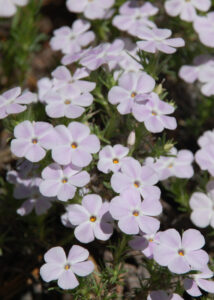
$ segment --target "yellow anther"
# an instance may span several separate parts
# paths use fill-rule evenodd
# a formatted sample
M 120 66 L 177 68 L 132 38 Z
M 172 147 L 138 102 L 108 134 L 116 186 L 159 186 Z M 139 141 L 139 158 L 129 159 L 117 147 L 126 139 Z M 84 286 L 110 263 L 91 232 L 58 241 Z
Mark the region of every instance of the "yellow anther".
M 75 142 L 71 144 L 71 146 L 74 150 L 75 149 L 77 148 L 77 144 Z
M 133 215 L 135 216 L 139 216 L 139 211 L 135 210 L 134 212 L 133 210 Z
M 70 268 L 70 264 L 66 264 L 64 268 L 65 270 L 69 270 Z
M 132 92 L 131 95 L 132 98 L 135 98 L 137 94 L 134 92 Z
M 63 182 L 64 184 L 68 182 L 68 179 L 67 178 L 63 178 L 62 180 L 62 184 Z
M 116 157 L 114 160 L 113 158 L 113 163 L 116 164 L 120 163 L 119 162 L 119 161 Z
M 37 144 L 38 142 L 39 141 L 35 138 L 33 138 L 32 141 L 33 144 Z
M 90 219 L 91 222 L 95 222 L 96 221 L 96 217 L 95 216 L 91 216 Z
M 178 253 L 180 256 L 184 256 L 184 249 L 183 251 L 182 249 L 178 251 Z
M 134 183 L 134 187 L 139 188 L 140 185 L 138 181 L 135 181 Z
M 67 105 L 71 104 L 71 101 L 69 100 L 65 100 L 64 104 L 65 103 Z

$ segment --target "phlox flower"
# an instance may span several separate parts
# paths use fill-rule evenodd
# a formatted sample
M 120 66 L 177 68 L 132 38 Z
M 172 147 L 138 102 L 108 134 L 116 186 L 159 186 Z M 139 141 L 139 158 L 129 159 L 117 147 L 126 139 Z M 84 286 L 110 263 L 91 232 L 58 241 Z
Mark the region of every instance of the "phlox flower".
M 199 16 L 194 20 L 194 24 L 193 25 L 196 32 L 198 33 L 200 41 L 206 46 L 210 47 L 214 47 L 214 42 L 212 36 L 213 38 L 214 30 L 214 11 L 210 12 L 205 16 Z M 200 2 L 203 3 L 203 1 Z
M 45 102 L 45 100 L 44 100 L 46 95 L 53 87 L 53 80 L 47 77 L 44 77 L 37 81 L 38 95 L 38 97 L 41 103 Z
M 41 194 L 39 190 L 39 186 L 41 182 L 41 178 L 36 177 L 38 178 L 32 178 L 30 182 L 28 181 L 27 185 L 26 186 L 26 182 L 23 181 L 16 185 L 16 188 L 13 195 L 15 199 L 27 199 L 17 211 L 19 215 L 23 216 L 27 215 L 31 213 L 33 209 L 35 209 L 35 213 L 38 215 L 44 214 L 51 206 L 51 202 L 55 199 L 53 198 L 49 198 L 45 197 Z
M 168 115 L 173 113 L 175 109 L 172 105 L 161 100 L 160 99 L 156 93 L 149 93 L 151 94 L 146 94 L 140 95 L 136 97 L 136 102 L 133 108 L 133 114 L 136 119 L 140 122 L 144 122 L 146 129 L 151 132 L 156 133 L 160 132 L 164 130 L 164 128 L 168 129 L 173 130 L 177 127 L 177 123 L 175 118 Z
M 196 10 L 198 10 L 204 12 L 208 11 L 211 5 L 211 1 L 209 0 L 202 0 L 204 1 L 198 0 L 166 0 L 164 6 L 165 4 L 165 9 L 167 13 L 169 15 L 174 17 L 179 15 L 182 20 L 190 22 L 194 21 L 197 15 Z
M 51 48 L 54 50 L 61 50 L 63 54 L 73 54 L 80 51 L 81 49 L 89 44 L 95 39 L 95 35 L 93 31 L 87 31 L 90 27 L 90 23 L 85 20 L 84 20 L 79 19 L 74 22 L 73 23 L 71 28 L 67 26 L 64 26 L 54 31 L 54 36 L 50 41 Z
M 159 179 L 160 180 L 164 180 L 169 178 L 170 177 L 174 176 L 180 178 L 190 178 L 193 176 L 194 172 L 192 165 L 193 160 L 194 158 L 192 152 L 188 150 L 182 150 L 178 151 L 174 146 L 170 151 L 168 156 L 161 156 L 158 158 L 154 160 L 154 158 L 147 158 L 145 164 L 153 168 L 158 173 Z
M 214 173 L 214 144 L 208 144 L 204 146 L 201 149 L 196 152 L 195 156 L 195 160 L 201 169 L 201 170 L 205 171 L 206 169 L 213 177 Z
M 193 61 L 193 65 L 185 65 L 180 68 L 179 73 L 179 77 L 183 79 L 185 81 L 189 83 L 193 83 L 197 80 L 199 80 L 199 74 L 205 70 L 207 69 L 206 66 L 211 64 L 212 65 L 214 64 L 213 61 L 214 61 L 212 56 L 208 55 L 200 55 L 196 57 L 195 57 Z
M 68 86 L 72 86 L 72 88 L 74 88 L 80 92 L 78 93 L 87 93 L 91 91 L 95 88 L 96 84 L 93 82 L 82 80 L 83 78 L 88 77 L 90 72 L 85 68 L 77 68 L 73 74 L 71 74 L 70 70 L 64 66 L 59 66 L 51 73 L 52 77 L 52 79 L 46 78 L 46 77 L 39 80 L 37 84 L 39 93 L 39 98 L 41 102 L 46 102 L 46 98 L 47 100 L 50 95 L 57 93 L 61 88 L 64 88 Z
M 209 97 L 210 96 L 214 95 L 214 78 L 213 80 L 214 72 L 214 63 L 213 59 L 210 59 L 201 69 L 198 75 L 198 80 L 202 83 L 201 90 L 202 94 Z
M 41 176 L 38 173 L 39 164 L 36 164 L 29 161 L 25 159 L 20 159 L 22 160 L 18 160 L 16 166 L 16 170 L 11 170 L 7 172 L 7 181 L 15 185 L 20 183 L 26 185 L 27 185 L 30 183 L 31 183 L 32 178 Z
M 183 298 L 179 295 L 175 293 L 171 294 L 167 294 L 166 292 L 162 290 L 157 290 L 159 291 L 151 291 L 148 296 L 147 299 L 148 300 L 184 300 L 184 298 Z
M 136 36 L 142 40 L 137 42 L 137 46 L 142 50 L 147 51 L 145 52 L 155 53 L 158 51 L 165 52 L 163 53 L 170 54 L 175 53 L 177 49 L 175 48 L 179 47 L 183 47 L 185 44 L 184 40 L 181 38 L 168 38 L 172 35 L 172 31 L 169 29 L 163 29 L 155 28 L 151 29 L 147 28 L 139 29 L 139 30 Z
M 25 6 L 28 2 L 28 0 L 0 0 L 0 17 L 11 17 L 15 14 L 17 10 L 17 6 Z
M 72 210 L 72 205 L 66 205 L 65 210 L 66 208 L 66 212 L 62 215 L 61 216 L 61 221 L 62 223 L 65 227 L 74 228 L 76 227 L 70 223 L 69 218 L 69 211 Z M 83 196 L 87 194 L 91 192 L 90 191 L 88 188 L 84 187 L 78 190 L 78 195 L 79 193 L 80 197 L 85 197 Z
M 12 140 L 11 145 L 11 149 L 12 153 L 19 157 L 24 157 L 32 162 L 37 162 L 43 159 L 46 154 L 45 150 L 49 150 L 54 142 L 55 138 L 54 130 L 52 125 L 46 122 L 31 122 L 27 120 L 20 123 L 15 127 L 14 132 L 15 139 Z
M 72 210 L 72 205 L 70 205 L 72 204 L 68 205 L 65 207 L 66 211 L 64 214 L 62 214 L 60 218 L 61 218 L 61 223 L 66 227 L 70 228 L 74 228 L 75 226 L 70 223 L 68 215 L 70 210 L 71 208 Z
M 202 56 L 204 55 L 197 57 L 194 61 L 194 65 L 192 66 L 186 65 L 182 66 L 180 70 L 179 71 L 179 76 L 185 81 L 189 83 L 194 83 L 197 79 L 200 83 L 200 89 L 202 93 L 206 96 L 209 96 L 214 95 L 214 82 L 213 78 L 214 74 L 214 62 L 213 57 L 207 56 Z
M 156 172 L 152 168 L 148 166 L 141 166 L 139 162 L 133 158 L 129 157 L 130 158 L 125 158 L 121 167 L 121 172 L 116 172 L 112 175 L 111 180 L 111 185 L 114 191 L 118 193 L 124 192 L 128 190 L 135 191 L 137 190 L 141 194 L 143 198 L 153 200 L 160 200 L 160 190 L 157 186 L 153 186 L 158 182 L 158 177 Z
M 213 130 L 209 130 L 204 132 L 202 136 L 200 136 L 197 142 L 198 144 L 201 148 L 210 144 L 214 144 L 214 128 Z
M 76 13 L 83 13 L 86 18 L 94 20 L 95 19 L 103 19 L 105 16 L 107 8 L 108 9 L 112 7 L 115 1 L 116 0 L 101 0 L 103 1 L 97 0 L 90 1 L 86 0 L 80 0 L 82 1 L 76 0 L 67 0 L 66 3 L 66 5 L 69 11 Z
M 159 215 L 162 211 L 162 207 L 159 201 L 154 201 L 150 199 L 146 199 L 141 202 L 141 197 L 138 191 L 127 190 L 127 191 L 118 196 L 115 197 L 111 200 L 109 209 L 110 213 L 114 219 L 118 220 L 118 226 L 120 230 L 127 234 L 138 234 L 140 230 L 147 233 L 152 231 L 159 227 L 159 221 L 152 217 Z
M 73 72 L 75 73 L 71 74 L 70 70 L 64 66 L 58 66 L 51 74 L 53 78 L 53 83 L 54 89 L 58 89 L 64 87 L 68 85 L 71 85 L 77 89 L 82 93 L 92 92 L 91 91 L 95 89 L 96 83 L 88 81 L 82 79 L 87 77 L 90 75 L 90 71 L 84 67 L 82 68 L 78 68 Z
M 74 235 L 79 241 L 83 243 L 87 243 L 91 242 L 96 238 L 100 240 L 108 240 L 112 234 L 113 230 L 112 219 L 109 213 L 109 203 L 107 202 L 102 203 L 102 200 L 100 196 L 95 194 L 90 194 L 83 197 L 82 201 L 82 205 L 76 204 L 71 205 L 68 214 L 68 220 L 72 225 L 77 226 L 74 231 Z
M 129 72 L 122 75 L 121 76 L 118 81 L 118 86 L 115 86 L 111 88 L 108 94 L 108 99 L 111 104 L 118 104 L 117 109 L 120 113 L 121 114 L 127 114 L 132 112 L 133 111 L 136 104 L 136 99 L 139 94 L 142 94 L 149 93 L 154 89 L 155 85 L 155 80 L 149 75 L 145 72 L 140 71 L 136 73 L 134 72 Z
M 55 92 L 51 92 L 45 97 L 46 105 L 45 109 L 48 116 L 55 118 L 65 117 L 74 119 L 79 117 L 84 113 L 85 109 L 84 107 L 87 107 L 91 105 L 93 101 L 93 96 L 89 93 L 83 93 L 81 94 L 80 90 L 71 85 L 67 85 L 67 86 L 61 88 Z
M 42 176 L 43 180 L 39 187 L 41 194 L 47 197 L 55 197 L 62 201 L 66 201 L 74 197 L 76 191 L 76 187 L 82 187 L 89 183 L 90 179 L 90 175 L 85 171 L 81 171 L 81 168 L 75 166 L 71 164 L 63 167 L 55 163 L 53 163 L 48 166 L 42 171 Z
M 33 93 L 29 92 L 25 92 L 21 95 L 21 89 L 20 87 L 16 87 L 5 92 L 1 95 L 0 96 L 0 119 L 6 118 L 8 115 L 13 114 L 17 114 L 22 112 L 26 110 L 27 106 L 26 105 L 37 101 L 37 95 Z
M 129 243 L 129 246 L 135 250 L 140 250 L 148 259 L 152 259 L 153 257 L 153 253 L 155 245 L 159 243 L 158 236 L 159 235 L 157 231 L 159 230 L 159 225 L 157 222 L 156 229 L 154 226 L 151 231 L 147 233 L 143 232 L 140 232 L 140 235 L 135 236 Z
M 103 148 L 99 153 L 99 160 L 97 166 L 98 170 L 99 170 L 104 173 L 109 173 L 110 171 L 114 172 L 119 171 L 120 168 L 123 162 L 123 160 L 127 155 L 129 151 L 129 149 L 128 148 L 118 144 L 114 146 L 113 147 L 108 145 Z
M 214 228 L 214 181 L 209 181 L 206 187 L 207 192 L 206 194 L 201 192 L 196 192 L 191 196 L 190 201 L 189 203 L 192 210 L 191 216 L 190 217 L 192 222 L 197 226 L 201 228 L 204 228 L 210 225 L 210 226 Z
M 81 64 L 86 67 L 90 70 L 94 70 L 98 69 L 101 65 L 107 64 L 109 65 L 112 63 L 116 63 L 120 60 L 120 56 L 119 56 L 124 47 L 124 43 L 122 40 L 118 39 L 111 43 L 103 43 L 92 49 L 88 51 L 86 55 L 82 58 L 81 57 L 80 64 Z
M 84 167 L 91 163 L 92 157 L 91 153 L 97 153 L 100 148 L 100 143 L 98 138 L 94 134 L 90 135 L 90 131 L 89 127 L 81 123 L 77 122 L 71 122 L 67 127 L 63 125 L 59 125 L 55 127 L 55 138 L 57 142 L 52 145 L 52 159 L 59 164 L 63 165 L 67 165 L 71 163 L 75 165 L 80 167 Z
M 114 17 L 112 22 L 114 26 L 123 31 L 127 31 L 129 33 L 135 36 L 137 35 L 139 28 L 146 27 L 148 27 L 152 28 L 156 27 L 155 23 L 150 20 L 149 19 L 150 16 L 154 16 L 158 11 L 158 8 L 157 8 L 150 3 L 146 2 L 142 5 L 137 2 L 139 1 L 127 1 L 120 7 L 119 12 L 120 14 Z
M 88 69 L 93 71 L 97 69 L 102 65 L 107 65 L 111 66 L 112 63 L 117 64 L 120 60 L 120 54 L 124 47 L 124 42 L 120 39 L 116 39 L 114 42 L 110 43 L 102 43 L 95 47 L 84 51 L 79 53 L 79 56 L 78 54 L 74 55 L 67 55 L 62 59 L 62 63 L 66 65 L 67 65 L 76 61 L 79 61 L 80 64 Z
M 214 294 L 214 284 L 213 280 L 208 280 L 213 277 L 213 272 L 207 267 L 205 267 L 200 273 L 189 275 L 189 278 L 185 278 L 183 284 L 184 282 L 184 287 L 187 293 L 192 296 L 195 297 L 203 296 L 200 290 L 201 289 L 205 291 L 205 292 Z
M 89 254 L 88 250 L 82 247 L 74 244 L 71 248 L 67 257 L 62 247 L 54 247 L 47 251 L 44 256 L 45 263 L 40 269 L 40 274 L 43 280 L 47 282 L 51 281 L 56 280 L 59 287 L 63 289 L 73 289 L 77 287 L 79 283 L 75 275 L 79 276 L 84 277 L 92 273 L 94 269 L 94 265 L 93 265 L 92 261 L 88 260 Z
M 202 234 L 197 230 L 193 229 L 189 229 L 184 231 L 181 238 L 179 233 L 174 229 L 170 229 L 159 233 L 159 244 L 156 245 L 154 249 L 154 260 L 162 266 L 167 266 L 171 272 L 178 274 L 183 274 L 189 272 L 193 268 L 197 270 L 200 270 L 208 264 L 209 258 L 208 254 L 203 250 L 200 249 L 205 245 L 205 240 Z
M 82 58 L 88 55 L 86 54 L 89 53 L 90 53 L 93 48 L 92 47 L 88 47 L 88 48 L 83 49 L 80 51 L 72 55 L 68 54 L 64 55 L 61 61 L 62 64 L 65 65 L 74 64 L 72 63 L 77 62 Z
M 112 69 L 114 69 L 114 79 L 117 81 L 121 74 L 132 72 L 136 72 L 136 73 L 141 70 L 143 68 L 141 64 L 137 62 L 138 58 L 137 53 L 138 49 L 135 43 L 132 42 L 131 39 L 127 38 L 121 38 L 121 39 L 124 43 L 124 48 L 120 53 L 120 60 L 114 65 Z

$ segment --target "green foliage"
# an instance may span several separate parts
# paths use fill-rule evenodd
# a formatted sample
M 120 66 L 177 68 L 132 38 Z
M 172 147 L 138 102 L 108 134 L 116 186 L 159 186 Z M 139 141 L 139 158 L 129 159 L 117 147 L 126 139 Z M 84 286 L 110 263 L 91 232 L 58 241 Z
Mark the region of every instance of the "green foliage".
M 40 49 L 40 42 L 47 38 L 43 33 L 39 33 L 38 25 L 39 17 L 40 19 L 39 11 L 42 1 L 40 0 L 30 0 L 29 4 L 23 8 L 19 8 L 17 14 L 13 17 L 10 33 L 8 40 L 1 42 L 0 48 L 2 52 L 3 58 L 2 62 L 5 75 L 8 77 L 8 85 L 14 82 L 22 84 L 26 77 L 26 73 L 29 72 L 32 54 Z

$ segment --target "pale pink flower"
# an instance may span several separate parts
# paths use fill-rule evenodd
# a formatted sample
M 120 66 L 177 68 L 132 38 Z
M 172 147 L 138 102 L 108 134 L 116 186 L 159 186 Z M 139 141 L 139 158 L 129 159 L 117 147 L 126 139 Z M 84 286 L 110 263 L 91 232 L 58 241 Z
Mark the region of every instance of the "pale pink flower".
M 51 281 L 56 280 L 59 287 L 63 289 L 73 289 L 79 285 L 79 283 L 75 275 L 83 277 L 88 275 L 93 272 L 94 266 L 92 261 L 88 260 L 89 254 L 88 250 L 82 247 L 77 245 L 73 245 L 69 252 L 68 257 L 66 257 L 65 253 L 62 247 L 54 247 L 47 251 L 44 256 L 45 263 L 40 270 L 40 274 L 43 280 L 47 282 Z
M 172 36 L 172 32 L 170 29 L 166 29 L 152 28 L 154 29 L 142 28 L 144 29 L 138 31 L 137 36 L 143 41 L 139 41 L 138 40 L 137 45 L 141 50 L 147 51 L 145 52 L 155 53 L 159 51 L 169 54 L 175 53 L 177 49 L 175 48 L 179 47 L 183 47 L 185 44 L 184 40 L 181 38 L 170 38 L 171 34 Z
M 90 27 L 90 23 L 84 20 L 79 19 L 75 21 L 74 22 L 71 28 L 67 26 L 64 26 L 54 31 L 54 36 L 50 41 L 51 48 L 54 50 L 61 50 L 63 54 L 70 54 L 70 55 L 74 54 L 78 52 L 84 47 L 91 43 L 95 38 L 95 36 L 94 32 L 88 30 Z
M 165 8 L 166 11 L 169 15 L 174 17 L 179 15 L 182 20 L 190 22 L 194 21 L 197 15 L 197 10 L 204 12 L 208 11 L 211 5 L 211 1 L 209 0 L 168 0 L 164 2 Z
M 29 0 L 0 0 L 0 17 L 11 17 L 15 14 L 17 10 L 17 6 L 23 6 L 27 5 L 28 1 Z

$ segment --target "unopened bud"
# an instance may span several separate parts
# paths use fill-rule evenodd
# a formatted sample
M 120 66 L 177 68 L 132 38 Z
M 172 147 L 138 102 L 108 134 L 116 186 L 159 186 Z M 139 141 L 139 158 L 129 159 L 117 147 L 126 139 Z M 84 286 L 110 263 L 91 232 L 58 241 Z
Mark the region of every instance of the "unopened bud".
M 155 93 L 159 95 L 162 93 L 163 89 L 162 84 L 160 84 L 156 86 L 154 90 Z
M 168 152 L 170 149 L 171 151 L 171 148 L 175 145 L 172 143 L 166 143 L 164 146 L 164 150 Z
M 134 145 L 135 143 L 136 138 L 135 131 L 131 131 L 128 137 L 127 142 L 128 147 L 130 147 Z

